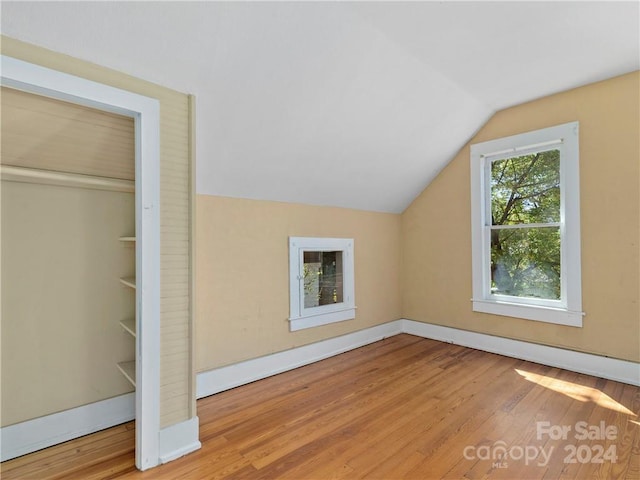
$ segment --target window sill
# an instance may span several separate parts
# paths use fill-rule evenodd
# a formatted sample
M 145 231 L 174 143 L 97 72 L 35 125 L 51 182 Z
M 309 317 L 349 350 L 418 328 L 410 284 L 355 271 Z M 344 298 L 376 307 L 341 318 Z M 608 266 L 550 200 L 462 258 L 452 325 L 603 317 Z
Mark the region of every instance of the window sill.
M 355 315 L 356 307 L 353 307 L 342 310 L 303 316 L 294 318 L 289 318 L 290 326 L 290 331 L 295 331 L 304 329 L 347 320 L 354 319 Z
M 567 309 L 502 302 L 485 300 L 472 300 L 473 307 L 473 311 L 537 321 L 575 327 L 582 327 L 582 322 L 583 312 L 567 310 Z

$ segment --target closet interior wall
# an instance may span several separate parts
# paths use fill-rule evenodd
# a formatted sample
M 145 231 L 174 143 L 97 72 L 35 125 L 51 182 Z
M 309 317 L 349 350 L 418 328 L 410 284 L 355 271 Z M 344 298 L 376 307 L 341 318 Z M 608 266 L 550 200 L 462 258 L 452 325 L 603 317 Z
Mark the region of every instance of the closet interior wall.
M 134 119 L 3 87 L 1 93 L 2 129 L 0 167 L 2 171 L 1 196 L 2 399 L 1 411 L 2 427 L 132 392 L 134 388 L 115 365 L 135 359 L 135 339 L 119 324 L 135 317 L 135 290 L 120 283 L 120 277 L 135 277 L 135 242 L 120 241 L 120 237 L 135 237 L 135 201 L 133 188 L 135 172 Z

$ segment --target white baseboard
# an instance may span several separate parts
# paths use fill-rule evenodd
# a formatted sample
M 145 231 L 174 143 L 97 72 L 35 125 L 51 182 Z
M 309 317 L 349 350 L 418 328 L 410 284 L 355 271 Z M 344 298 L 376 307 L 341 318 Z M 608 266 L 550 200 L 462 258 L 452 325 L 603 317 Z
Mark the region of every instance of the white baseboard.
M 616 359 L 447 327 L 410 320 L 402 319 L 338 337 L 197 374 L 197 397 L 201 398 L 308 364 L 402 333 L 433 339 L 595 376 L 640 386 L 640 363 Z M 0 461 L 4 461 L 116 425 L 133 420 L 135 416 L 135 394 L 131 393 L 117 397 L 5 427 L 0 429 Z M 200 448 L 198 437 L 198 417 L 160 430 L 160 462 L 165 463 Z
M 197 399 L 261 379 L 333 356 L 380 340 L 401 333 L 401 321 L 397 320 L 370 328 L 285 351 L 234 364 L 197 374 Z
M 543 345 L 484 334 L 415 321 L 402 319 L 402 331 L 405 333 L 450 343 L 555 367 L 617 381 L 633 385 L 640 386 L 640 367 L 639 363 Z
M 159 459 L 162 464 L 169 462 L 201 448 L 201 444 L 199 440 L 199 421 L 198 417 L 194 417 L 188 420 L 178 423 L 165 428 L 161 429 L 159 436 Z
M 23 422 L 9 426 L 0 429 L 0 461 L 4 461 L 85 435 L 133 420 L 135 416 L 135 393 L 127 394 Z
M 335 338 L 200 373 L 197 376 L 197 398 L 204 397 L 330 357 L 400 333 L 405 333 L 494 353 L 630 384 L 640 386 L 640 364 L 633 362 L 500 337 L 431 324 L 405 319 L 401 319 Z

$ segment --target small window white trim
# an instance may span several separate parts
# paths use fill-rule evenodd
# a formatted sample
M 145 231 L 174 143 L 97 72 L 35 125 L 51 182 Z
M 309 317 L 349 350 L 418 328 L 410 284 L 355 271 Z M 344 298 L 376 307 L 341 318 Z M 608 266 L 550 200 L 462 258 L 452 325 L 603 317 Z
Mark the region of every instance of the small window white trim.
M 354 265 L 354 240 L 338 238 L 289 237 L 289 267 L 290 289 L 290 330 L 294 331 L 351 319 L 355 318 Z M 343 274 L 343 302 L 309 308 L 304 306 L 304 288 L 303 279 L 304 251 L 341 251 L 343 256 L 342 260 Z
M 471 194 L 473 311 L 481 312 L 577 327 L 582 327 L 581 268 L 580 236 L 579 155 L 579 122 L 572 122 L 561 125 L 471 145 Z M 559 225 L 561 237 L 561 299 L 557 301 L 493 295 L 491 291 L 490 266 L 490 219 L 487 213 L 490 209 L 488 167 L 492 161 L 550 149 L 560 149 L 560 170 L 561 208 Z

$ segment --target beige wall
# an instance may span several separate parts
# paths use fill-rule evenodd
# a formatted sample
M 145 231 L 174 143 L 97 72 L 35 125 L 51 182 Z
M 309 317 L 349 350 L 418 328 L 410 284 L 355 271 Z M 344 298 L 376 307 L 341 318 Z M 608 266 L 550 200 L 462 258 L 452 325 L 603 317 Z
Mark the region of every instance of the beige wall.
M 352 332 L 400 318 L 399 266 L 400 262 L 400 216 L 347 209 L 197 195 L 196 206 L 196 363 L 199 372 Z M 294 332 L 289 331 L 288 236 L 314 236 L 354 238 L 355 274 L 356 319 Z
M 135 316 L 135 292 L 121 285 L 117 279 L 135 274 L 135 255 L 133 247 L 118 240 L 120 236 L 129 235 L 134 231 L 134 194 L 3 181 L 1 190 L 2 264 L 2 426 L 8 425 L 120 395 L 132 391 L 132 387 L 116 368 L 115 363 L 135 359 L 135 340 L 121 329 L 118 321 Z
M 191 352 L 191 193 L 190 128 L 190 105 L 188 95 L 165 88 L 109 69 L 3 36 L 1 46 L 3 54 L 49 68 L 157 99 L 160 103 L 160 124 L 161 266 L 161 360 L 160 422 L 162 427 L 186 420 L 195 415 L 193 366 Z
M 129 180 L 135 180 L 135 139 L 133 118 L 102 111 L 9 88 L 2 86 L 0 94 L 2 118 L 2 164 L 22 167 Z
M 403 316 L 410 319 L 635 361 L 640 361 L 640 314 L 639 307 L 640 279 L 639 247 L 640 213 L 640 73 L 626 75 L 561 93 L 498 112 L 469 143 L 475 143 L 577 120 L 580 124 L 580 169 L 582 244 L 582 284 L 584 320 L 583 329 L 471 312 L 470 180 L 469 145 L 465 146 L 454 159 L 402 215 L 403 260 L 402 264 Z

